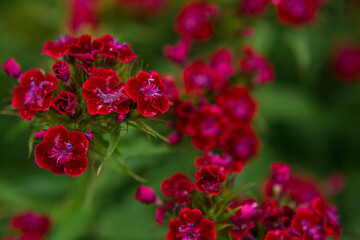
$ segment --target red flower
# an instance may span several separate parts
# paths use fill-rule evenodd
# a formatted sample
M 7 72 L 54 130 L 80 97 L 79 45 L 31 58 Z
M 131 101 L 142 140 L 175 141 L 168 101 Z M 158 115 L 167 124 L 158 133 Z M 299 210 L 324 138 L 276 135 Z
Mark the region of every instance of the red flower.
M 125 84 L 121 82 L 118 76 L 114 70 L 101 68 L 96 71 L 91 78 L 88 79 L 83 85 L 82 93 L 86 101 L 89 114 L 93 115 L 98 114 L 105 115 L 114 112 L 121 114 L 129 113 L 130 107 L 130 98 L 126 95 Z
M 99 0 L 70 0 L 68 8 L 68 12 L 70 13 L 70 21 L 69 26 L 71 30 L 71 31 L 76 32 L 80 30 L 81 30 L 81 28 L 85 26 L 90 26 L 93 30 L 97 27 L 99 20 L 99 18 L 96 11 Z
M 200 192 L 204 192 L 208 194 L 217 195 L 221 193 L 223 189 L 219 189 L 220 185 L 226 180 L 226 175 L 222 172 L 218 166 L 214 165 L 210 166 L 204 167 L 202 167 L 197 171 L 195 175 L 196 179 L 195 184 L 196 189 Z
M 70 55 L 74 56 L 76 58 L 80 61 L 82 62 L 82 64 L 78 64 L 76 65 L 81 66 L 88 75 L 92 75 L 93 73 L 96 69 L 91 63 L 97 60 L 102 56 L 100 55 L 104 48 L 104 43 L 100 40 L 96 39 L 92 41 L 92 37 L 89 35 L 85 34 L 83 35 L 82 35 L 77 43 L 70 46 L 68 51 Z
M 51 223 L 49 218 L 47 216 L 43 216 L 34 212 L 29 211 L 15 216 L 11 219 L 11 224 L 12 228 L 19 230 L 22 232 L 22 237 L 21 235 L 20 240 L 24 240 L 28 239 L 35 240 L 39 240 L 43 238 L 48 231 L 50 227 Z
M 221 76 L 225 79 L 234 74 L 235 71 L 232 65 L 233 54 L 230 50 L 223 48 L 221 49 L 220 49 L 211 56 L 211 65 L 219 74 Z
M 70 70 L 69 65 L 65 62 L 59 60 L 53 65 L 52 70 L 56 77 L 66 83 L 69 82 L 70 79 L 69 79 L 71 71 Z
M 240 60 L 240 68 L 245 72 L 249 74 L 253 74 L 255 75 L 252 81 L 254 85 L 259 85 L 272 82 L 274 81 L 275 75 L 273 68 L 269 61 L 264 57 L 255 52 L 249 47 L 244 47 L 244 52 L 245 56 Z
M 46 54 L 55 59 L 59 58 L 63 56 L 67 53 L 70 46 L 77 43 L 78 39 L 70 36 L 66 35 L 65 36 L 59 35 L 59 39 L 54 41 L 49 41 L 45 43 L 43 47 L 42 54 Z
M 297 237 L 293 237 L 289 235 L 286 231 L 282 230 L 272 230 L 274 231 L 269 231 L 266 235 L 264 240 L 301 240 L 301 239 Z
M 176 197 L 178 202 L 181 204 L 185 204 L 186 205 L 190 204 L 189 194 L 194 190 L 194 188 L 193 184 L 184 173 L 176 173 L 169 178 L 162 181 L 161 186 L 161 190 L 164 195 L 168 197 Z
M 227 123 L 227 119 L 224 116 L 223 112 L 221 108 L 215 105 L 204 105 L 195 111 L 190 118 L 187 124 L 187 131 L 192 137 L 192 144 L 197 148 L 201 150 L 206 151 L 213 149 L 219 145 L 219 136 L 224 130 Z
M 165 205 L 156 209 L 156 217 L 155 219 L 158 224 L 162 224 L 165 217 L 165 215 L 167 211 L 172 209 L 174 207 L 175 203 L 173 202 L 167 202 Z
M 247 234 L 249 230 L 255 227 L 256 218 L 256 214 L 258 206 L 258 204 L 254 199 L 250 198 L 245 200 L 241 202 L 233 202 L 230 206 L 231 209 L 236 209 L 240 207 L 240 209 L 236 211 L 232 217 L 231 218 L 232 221 L 236 227 L 230 231 L 231 236 L 233 239 L 240 240 Z
M 167 112 L 169 108 L 169 102 L 168 98 L 164 95 L 165 87 L 161 80 L 159 76 L 156 72 L 148 73 L 142 71 L 138 73 L 137 77 L 134 77 L 128 80 L 126 84 L 126 92 L 130 98 L 137 102 L 137 106 L 138 112 L 144 116 L 152 117 Z
M 9 59 L 3 63 L 3 68 L 7 75 L 8 75 L 14 78 L 19 79 L 21 75 L 21 69 L 19 64 L 12 58 Z
M 289 180 L 290 178 L 290 166 L 282 162 L 278 162 L 271 164 L 271 168 L 273 175 L 272 174 L 272 179 L 277 183 L 283 183 Z
M 57 127 L 53 127 L 48 129 L 43 142 L 37 145 L 35 149 L 35 160 L 40 168 L 49 169 L 56 174 L 66 174 L 72 177 L 76 177 L 82 174 L 87 169 L 88 161 L 86 154 L 89 142 L 83 132 L 73 131 L 68 132 L 64 126 L 60 125 Z
M 360 49 L 359 47 L 348 44 L 341 46 L 336 50 L 336 53 L 333 62 L 333 67 L 337 76 L 342 80 L 345 82 L 351 83 L 353 82 L 360 81 Z
M 239 124 L 241 125 L 236 125 L 230 126 L 224 131 L 220 138 L 220 145 L 222 149 L 236 159 L 245 162 L 250 158 L 256 155 L 259 147 L 259 141 L 255 135 L 253 131 L 249 125 L 243 125 Z
M 135 196 L 135 198 L 136 200 L 145 204 L 154 204 L 158 202 L 159 202 L 159 198 L 155 195 L 154 191 L 151 187 L 147 187 L 142 185 L 137 189 Z
M 216 90 L 224 88 L 226 85 L 226 79 L 220 76 L 219 72 L 218 72 L 212 67 L 206 64 L 201 61 L 195 61 L 190 65 L 186 68 L 185 68 L 183 72 L 183 76 L 185 87 L 186 92 L 189 93 L 191 92 L 195 94 L 199 95 L 206 89 Z
M 169 59 L 176 63 L 181 64 L 179 65 L 184 65 L 191 45 L 191 40 L 181 39 L 173 46 L 169 45 L 165 45 L 163 49 L 164 55 Z
M 277 13 L 280 20 L 286 23 L 297 25 L 311 22 L 314 18 L 318 10 L 319 4 L 320 1 L 316 0 L 280 0 L 276 5 L 277 9 Z
M 250 123 L 254 116 L 256 108 L 256 104 L 254 100 L 251 96 L 247 88 L 243 87 L 236 87 L 230 90 L 223 90 L 216 98 L 216 104 L 222 107 L 226 114 L 234 121 L 239 121 L 245 123 Z
M 164 94 L 169 100 L 169 101 L 173 102 L 173 103 L 178 101 L 180 96 L 180 91 L 176 84 L 176 81 L 174 77 L 170 75 L 162 75 L 161 78 L 163 85 L 164 83 L 165 89 Z
M 177 18 L 176 17 L 175 28 L 180 35 L 184 38 L 188 39 L 201 40 L 207 40 L 212 36 L 213 32 L 212 19 L 217 16 L 218 8 L 214 5 L 203 3 L 190 3 L 183 8 Z
M 266 226 L 266 223 L 269 218 L 276 216 L 279 212 L 278 206 L 277 205 L 275 201 L 271 199 L 268 199 L 264 201 L 257 210 L 256 217 L 257 221 L 261 222 L 262 223 Z
M 46 76 L 39 70 L 36 69 L 25 72 L 22 76 L 19 85 L 15 87 L 13 94 L 12 105 L 14 108 L 19 109 L 21 117 L 26 120 L 31 120 L 31 118 L 35 116 L 35 111 L 46 111 L 51 105 L 53 95 L 52 91 L 58 87 L 58 81 L 54 75 L 50 74 Z
M 253 16 L 256 15 L 263 13 L 270 1 L 271 0 L 242 0 L 242 3 L 241 12 L 247 15 Z
M 292 221 L 291 226 L 297 234 L 302 240 L 324 239 L 326 239 L 325 234 L 322 228 L 320 220 L 321 220 L 320 217 L 316 216 L 313 212 L 307 209 L 303 209 L 299 208 L 295 213 L 294 219 Z
M 188 126 L 189 120 L 191 116 L 195 110 L 193 104 L 194 103 L 190 100 L 186 100 L 188 101 L 180 101 L 175 103 L 174 106 L 174 111 L 175 115 L 177 118 L 177 127 L 179 131 L 183 134 L 188 134 Z
M 199 209 L 194 209 L 194 210 L 187 208 L 180 211 L 178 219 L 172 219 L 169 224 L 169 231 L 166 236 L 166 240 L 178 240 L 182 239 L 183 240 L 187 239 L 198 240 L 215 240 L 217 236 L 215 229 L 215 224 L 210 219 L 205 219 Z
M 215 165 L 219 167 L 221 171 L 222 171 L 226 174 L 232 173 L 236 173 L 234 172 L 240 173 L 242 170 L 243 165 L 241 161 L 235 161 L 235 159 L 226 153 L 220 154 L 222 155 L 217 155 L 211 152 L 205 152 L 203 156 L 201 157 L 197 157 L 195 161 L 195 166 L 199 168 L 202 167 L 213 165 Z
M 77 104 L 76 99 L 76 95 L 70 92 L 63 91 L 62 90 L 54 100 L 53 103 L 54 110 L 55 108 L 59 113 L 64 114 L 72 114 Z
M 101 37 L 96 40 L 103 42 L 104 47 L 102 52 L 101 55 L 106 58 L 118 58 L 120 62 L 124 63 L 133 60 L 137 58 L 137 57 L 131 47 L 131 45 L 125 42 L 121 43 L 115 39 L 112 35 L 105 35 Z

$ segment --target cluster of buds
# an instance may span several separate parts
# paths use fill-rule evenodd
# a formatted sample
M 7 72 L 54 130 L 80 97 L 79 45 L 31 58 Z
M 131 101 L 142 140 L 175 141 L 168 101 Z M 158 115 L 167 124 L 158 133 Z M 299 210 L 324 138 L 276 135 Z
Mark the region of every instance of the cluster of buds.
M 43 48 L 42 54 L 48 55 L 57 61 L 51 67 L 52 73 L 36 69 L 30 70 L 22 73 L 17 63 L 11 58 L 3 64 L 6 73 L 20 81 L 14 89 L 11 106 L 19 111 L 21 118 L 31 121 L 34 134 L 30 141 L 32 145 L 35 140 L 43 140 L 35 147 L 35 160 L 40 168 L 48 169 L 57 174 L 66 174 L 73 177 L 81 175 L 88 167 L 88 157 L 89 141 L 93 142 L 91 150 L 100 154 L 98 148 L 104 145 L 104 133 L 118 136 L 122 129 L 122 123 L 133 126 L 145 131 L 149 132 L 142 120 L 148 117 L 156 117 L 168 111 L 169 107 L 169 99 L 164 95 L 165 87 L 158 73 L 154 71 L 150 72 L 141 71 L 135 67 L 133 60 L 137 58 L 129 43 L 120 43 L 111 35 L 107 35 L 94 39 L 89 35 L 82 35 L 78 38 L 70 36 L 61 37 L 57 40 L 46 42 Z M 109 145 L 116 146 L 116 142 L 110 141 Z M 158 134 L 150 132 L 154 135 Z
M 146 204 L 152 204 L 157 207 L 156 214 L 156 221 L 162 225 L 165 219 L 169 220 L 169 231 L 166 236 L 166 240 L 181 239 L 204 239 L 208 240 L 221 239 L 232 239 L 236 240 L 249 239 L 284 240 L 319 239 L 324 240 L 333 237 L 338 239 L 341 232 L 338 212 L 336 207 L 325 202 L 324 197 L 315 185 L 306 178 L 293 176 L 290 172 L 290 166 L 281 162 L 272 164 L 272 177 L 265 182 L 266 189 L 261 200 L 249 196 L 246 184 L 234 188 L 234 181 L 236 176 L 227 174 L 216 165 L 202 167 L 195 173 L 194 182 L 186 175 L 182 173 L 176 173 L 161 183 L 161 191 L 169 200 L 160 199 L 151 188 L 140 186 L 134 199 Z

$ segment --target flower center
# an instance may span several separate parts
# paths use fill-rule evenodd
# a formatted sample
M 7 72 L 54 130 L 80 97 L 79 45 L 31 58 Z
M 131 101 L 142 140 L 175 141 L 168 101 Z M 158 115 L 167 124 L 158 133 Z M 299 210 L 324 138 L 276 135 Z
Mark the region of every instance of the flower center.
M 39 86 L 34 84 L 36 83 L 33 80 L 30 84 L 30 88 L 27 93 L 26 92 L 24 104 L 26 105 L 30 104 L 34 104 L 36 100 L 40 100 L 40 92 L 42 88 L 42 84 L 41 82 Z
M 72 151 L 71 153 L 72 145 L 69 143 L 62 143 L 56 142 L 55 146 L 50 150 L 50 157 L 56 159 L 56 164 L 59 165 L 63 165 L 64 163 L 72 158 Z
M 202 134 L 206 136 L 212 136 L 218 134 L 220 131 L 220 127 L 217 123 L 216 119 L 212 117 L 203 121 L 203 129 Z
M 152 83 L 155 79 L 151 77 L 149 78 L 148 79 L 148 84 L 144 86 L 144 87 L 139 90 L 142 92 L 144 92 L 144 94 L 150 97 L 159 97 L 163 95 L 164 94 L 159 93 L 160 91 L 158 87 L 156 85 Z
M 198 239 L 200 236 L 200 232 L 198 228 L 195 228 L 193 223 L 188 223 L 187 225 L 183 225 L 178 229 L 179 233 L 179 234 L 176 236 L 180 238 L 178 239 L 187 240 L 198 240 Z
M 209 78 L 206 74 L 200 73 L 196 74 L 194 74 L 192 78 L 194 83 L 196 83 L 194 84 L 200 87 L 207 87 L 209 84 Z

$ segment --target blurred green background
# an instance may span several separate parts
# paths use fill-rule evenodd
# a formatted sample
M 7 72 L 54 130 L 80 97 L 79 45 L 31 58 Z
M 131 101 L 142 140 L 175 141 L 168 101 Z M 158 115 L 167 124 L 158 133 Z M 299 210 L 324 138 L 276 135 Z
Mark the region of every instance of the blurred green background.
M 277 22 L 273 9 L 259 19 L 248 22 L 239 18 L 233 19 L 235 9 L 225 10 L 216 26 L 217 30 L 212 42 L 195 44 L 192 56 L 211 52 L 223 45 L 233 47 L 238 53 L 243 42 L 239 33 L 233 31 L 247 22 L 255 28 L 255 36 L 245 41 L 254 45 L 256 49 L 265 52 L 275 67 L 277 77 L 275 83 L 255 90 L 254 94 L 259 102 L 260 110 L 255 124 L 262 139 L 262 150 L 258 157 L 252 161 L 239 177 L 239 182 L 256 182 L 260 185 L 269 170 L 269 163 L 276 161 L 285 161 L 295 169 L 308 172 L 323 181 L 333 172 L 340 171 L 346 175 L 347 183 L 345 191 L 331 199 L 340 209 L 344 231 L 342 239 L 360 239 L 360 209 L 359 205 L 360 189 L 360 84 L 347 85 L 335 80 L 328 64 L 333 42 L 345 35 L 357 41 L 360 19 L 359 5 L 354 5 L 347 1 L 331 1 L 320 11 L 316 25 L 303 28 L 290 28 Z M 33 209 L 53 215 L 54 227 L 47 239 L 55 240 L 90 239 L 124 239 L 128 240 L 163 239 L 168 228 L 158 226 L 154 220 L 155 210 L 134 201 L 134 194 L 140 183 L 125 175 L 106 168 L 98 178 L 94 178 L 89 170 L 79 178 L 71 178 L 65 175 L 56 175 L 38 168 L 32 157 L 28 159 L 28 123 L 15 117 L 0 115 L 0 238 L 9 234 L 8 225 L 9 217 L 16 212 L 26 209 Z M 67 16 L 64 0 L 0 0 L 0 64 L 12 56 L 20 63 L 23 71 L 46 66 L 49 57 L 40 55 L 43 43 L 57 38 L 58 33 L 64 33 L 64 22 Z M 172 21 L 182 1 L 173 1 L 168 11 L 156 17 L 134 16 L 106 1 L 108 5 L 102 6 L 99 34 L 111 33 L 122 41 L 130 42 L 136 53 L 150 69 L 165 73 L 178 73 L 179 68 L 165 59 L 161 51 L 163 45 L 176 42 L 177 37 L 173 30 Z M 132 170 L 149 180 L 148 185 L 153 187 L 158 194 L 161 180 L 178 171 L 194 174 L 193 160 L 201 153 L 190 149 L 189 139 L 185 138 L 181 145 L 170 148 L 159 140 L 153 139 L 150 143 L 145 134 L 132 130 L 128 136 L 123 136 L 119 148 Z M 0 109 L 10 104 L 12 88 L 17 83 L 0 70 Z M 237 1 L 227 0 L 218 2 L 224 9 Z

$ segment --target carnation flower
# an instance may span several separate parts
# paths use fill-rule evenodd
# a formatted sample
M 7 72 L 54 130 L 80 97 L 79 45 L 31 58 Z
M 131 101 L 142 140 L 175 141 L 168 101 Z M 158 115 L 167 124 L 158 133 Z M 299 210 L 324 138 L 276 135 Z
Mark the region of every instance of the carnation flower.
M 178 202 L 182 204 L 188 205 L 190 202 L 189 195 L 194 189 L 193 183 L 191 182 L 185 174 L 181 173 L 176 173 L 169 178 L 162 181 L 161 186 L 161 190 L 164 195 L 168 197 L 176 197 Z
M 270 2 L 270 0 L 241 0 L 241 12 L 247 15 L 252 16 L 258 15 L 262 13 L 263 13 L 267 6 Z
M 165 89 L 164 94 L 169 100 L 169 101 L 173 103 L 178 101 L 180 97 L 180 91 L 176 84 L 176 80 L 173 76 L 169 75 L 162 75 L 161 78 L 163 85 L 164 83 Z
M 8 75 L 14 78 L 19 79 L 21 75 L 21 69 L 19 64 L 12 58 L 11 58 L 7 60 L 3 63 L 3 68 L 7 75 Z
M 152 188 L 141 185 L 137 190 L 135 196 L 135 198 L 136 200 L 145 204 L 155 204 L 161 200 L 155 195 L 155 194 L 153 189 Z
M 233 53 L 229 50 L 225 48 L 222 48 L 217 51 L 211 56 L 211 66 L 218 72 L 220 76 L 226 80 L 229 77 L 233 75 L 235 71 L 233 66 L 232 65 Z
M 97 39 L 97 40 L 102 42 L 104 46 L 103 50 L 101 53 L 102 56 L 106 58 L 115 58 L 119 59 L 119 61 L 123 63 L 128 62 L 137 58 L 137 57 L 131 47 L 131 45 L 125 42 L 121 43 L 115 39 L 112 35 L 105 35 L 101 37 Z
M 258 205 L 256 201 L 254 199 L 250 198 L 250 199 L 243 200 L 242 202 L 233 202 L 230 207 L 232 209 L 236 209 L 240 207 L 240 209 L 235 212 L 231 219 L 235 226 L 235 228 L 230 230 L 231 237 L 234 239 L 238 240 L 242 239 L 249 230 L 255 227 L 256 218 L 256 214 Z
M 344 44 L 336 49 L 336 52 L 333 61 L 333 68 L 337 76 L 342 80 L 349 83 L 355 82 L 360 80 L 360 47 L 355 46 L 350 44 Z
M 69 7 L 68 5 L 70 15 L 69 24 L 70 29 L 74 32 L 78 32 L 82 27 L 87 26 L 92 27 L 90 28 L 94 29 L 98 26 L 99 19 L 98 15 L 96 11 L 99 0 L 70 0 L 69 3 Z
M 39 240 L 43 238 L 50 228 L 51 224 L 51 223 L 50 219 L 46 216 L 41 215 L 37 213 L 31 211 L 27 211 L 20 214 L 15 215 L 11 220 L 10 226 L 13 228 L 21 231 L 22 235 L 19 240 Z
M 204 218 L 200 210 L 196 209 L 192 210 L 192 209 L 187 208 L 181 210 L 179 214 L 179 218 L 171 220 L 169 224 L 169 231 L 166 236 L 166 240 L 191 239 L 195 240 L 199 239 L 204 240 L 215 240 L 217 236 L 215 229 L 215 224 L 210 220 Z
M 56 77 L 66 83 L 69 82 L 70 78 L 69 79 L 71 71 L 70 70 L 69 65 L 65 62 L 59 60 L 53 65 L 52 70 Z
M 164 55 L 169 59 L 176 63 L 181 64 L 179 65 L 184 65 L 191 45 L 191 41 L 185 39 L 181 39 L 173 46 L 169 45 L 165 45 L 163 49 Z
M 35 160 L 40 168 L 49 169 L 56 174 L 66 174 L 72 177 L 76 177 L 82 174 L 87 169 L 88 161 L 86 154 L 88 148 L 89 142 L 84 134 L 78 131 L 72 131 L 68 132 L 64 126 L 61 125 L 49 128 L 44 138 L 44 142 L 37 145 L 35 149 Z
M 325 233 L 322 228 L 321 226 L 320 217 L 315 215 L 311 210 L 299 208 L 296 212 L 293 220 L 292 221 L 291 226 L 294 230 L 298 237 L 305 240 L 318 239 L 325 239 Z
M 53 103 L 54 110 L 55 108 L 59 113 L 64 114 L 72 114 L 77 104 L 76 99 L 76 95 L 70 92 L 63 91 L 62 90 L 54 100 Z
M 162 114 L 168 111 L 169 107 L 169 102 L 168 98 L 164 95 L 165 87 L 161 80 L 159 76 L 156 72 L 148 73 L 142 71 L 138 73 L 137 77 L 134 77 L 127 81 L 126 86 L 126 91 L 129 97 L 134 100 L 137 104 L 137 108 L 139 113 L 144 116 L 150 117 Z
M 14 108 L 19 109 L 20 115 L 23 119 L 30 121 L 35 115 L 36 111 L 45 111 L 51 106 L 53 95 L 52 91 L 58 87 L 58 81 L 54 75 L 50 74 L 45 76 L 40 70 L 35 69 L 25 72 L 22 76 L 19 85 L 15 87 L 13 94 L 12 105 Z
M 283 183 L 289 180 L 290 178 L 290 166 L 289 166 L 282 162 L 276 162 L 278 163 L 273 163 L 271 166 L 272 173 L 273 173 L 272 179 L 277 183 Z
M 65 36 L 59 35 L 59 39 L 54 41 L 49 41 L 45 43 L 43 47 L 42 54 L 46 54 L 55 59 L 63 57 L 68 51 L 70 46 L 73 44 L 75 44 L 79 41 L 77 40 L 79 39 L 66 35 Z
M 279 19 L 283 22 L 295 25 L 297 25 L 311 22 L 314 18 L 318 10 L 319 4 L 320 1 L 316 0 L 282 0 L 275 4 L 278 11 L 277 12 Z
M 196 158 L 195 162 L 195 166 L 200 168 L 201 167 L 209 166 L 214 165 L 218 166 L 222 172 L 223 171 L 226 174 L 233 173 L 238 172 L 236 173 L 240 173 L 242 170 L 243 165 L 241 161 L 237 161 L 231 156 L 226 153 L 220 154 L 222 155 L 217 155 L 211 152 L 204 152 L 203 156 L 199 157 Z
M 217 195 L 221 193 L 223 189 L 219 189 L 220 185 L 226 180 L 226 175 L 222 172 L 218 166 L 214 165 L 212 166 L 202 167 L 197 171 L 195 175 L 196 179 L 195 184 L 196 189 L 200 192 L 204 192 L 208 194 Z
M 130 108 L 130 99 L 126 93 L 125 84 L 121 82 L 117 74 L 114 70 L 101 68 L 96 71 L 91 78 L 88 79 L 83 85 L 82 93 L 86 101 L 89 114 L 93 115 L 98 114 L 105 115 L 114 112 L 121 114 L 125 114 L 129 112 Z

